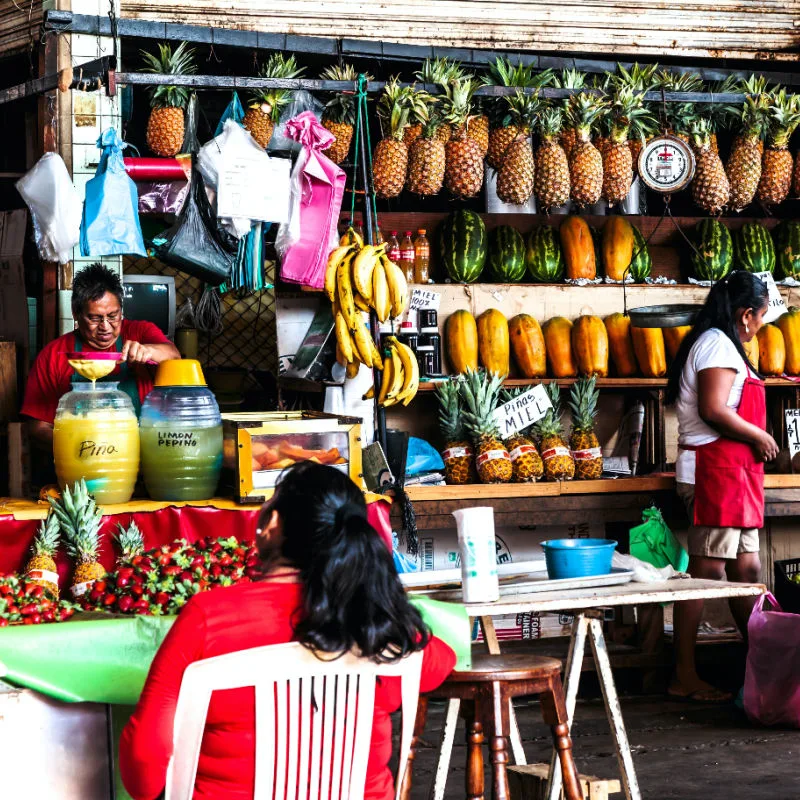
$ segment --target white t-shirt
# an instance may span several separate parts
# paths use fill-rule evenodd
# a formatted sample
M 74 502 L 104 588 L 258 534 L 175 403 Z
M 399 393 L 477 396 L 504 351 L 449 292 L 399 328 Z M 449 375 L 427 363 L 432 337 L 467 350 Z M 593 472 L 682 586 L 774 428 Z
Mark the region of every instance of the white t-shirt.
M 703 421 L 698 412 L 698 372 L 710 368 L 727 368 L 737 371 L 727 402 L 728 407 L 737 409 L 740 403 L 745 380 L 748 375 L 748 368 L 731 340 L 720 329 L 712 328 L 702 334 L 691 348 L 679 382 L 679 394 L 676 404 L 679 438 L 679 445 L 703 445 L 717 440 L 721 436 Z M 695 484 L 695 451 L 679 450 L 676 465 L 676 478 L 679 483 Z

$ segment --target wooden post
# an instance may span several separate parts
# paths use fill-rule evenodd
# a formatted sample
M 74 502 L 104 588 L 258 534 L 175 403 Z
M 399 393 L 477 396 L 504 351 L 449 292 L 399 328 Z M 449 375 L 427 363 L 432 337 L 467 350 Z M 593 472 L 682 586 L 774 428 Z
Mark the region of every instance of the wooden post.
M 7 341 L 0 341 L 0 422 L 8 422 L 16 419 L 17 411 L 17 381 L 16 348 L 15 342 Z

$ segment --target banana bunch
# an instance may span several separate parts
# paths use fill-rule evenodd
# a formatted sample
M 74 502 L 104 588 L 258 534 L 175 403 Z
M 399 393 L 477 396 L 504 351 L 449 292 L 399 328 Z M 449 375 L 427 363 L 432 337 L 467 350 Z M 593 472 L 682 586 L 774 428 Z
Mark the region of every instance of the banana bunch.
M 419 368 L 416 356 L 408 346 L 398 341 L 396 337 L 392 336 L 386 338 L 386 346 L 388 350 L 384 358 L 384 366 L 381 378 L 381 383 L 377 399 L 378 404 L 384 407 L 400 404 L 407 406 L 417 393 L 420 379 Z

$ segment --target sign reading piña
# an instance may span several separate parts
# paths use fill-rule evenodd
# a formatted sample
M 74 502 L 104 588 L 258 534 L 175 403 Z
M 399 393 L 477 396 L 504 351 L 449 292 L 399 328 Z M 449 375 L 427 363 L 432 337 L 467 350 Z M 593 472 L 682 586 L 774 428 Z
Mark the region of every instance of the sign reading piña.
M 544 417 L 546 413 L 552 406 L 544 385 L 539 384 L 496 409 L 494 416 L 500 430 L 501 438 L 507 438 L 512 434 L 528 427 Z

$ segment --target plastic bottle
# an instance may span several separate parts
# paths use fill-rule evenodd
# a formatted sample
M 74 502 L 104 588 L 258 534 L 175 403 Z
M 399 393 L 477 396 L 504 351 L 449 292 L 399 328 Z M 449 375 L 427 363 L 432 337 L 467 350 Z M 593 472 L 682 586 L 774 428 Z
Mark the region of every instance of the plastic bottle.
M 406 231 L 400 243 L 400 260 L 397 262 L 404 274 L 408 283 L 410 284 L 415 282 L 415 250 L 411 231 Z
M 415 282 L 419 284 L 427 284 L 429 280 L 430 252 L 430 245 L 426 235 L 426 229 L 419 229 L 418 234 L 414 242 L 415 259 L 414 274 Z
M 388 240 L 386 252 L 389 259 L 396 264 L 399 264 L 401 254 L 397 231 L 391 231 L 390 236 Z

